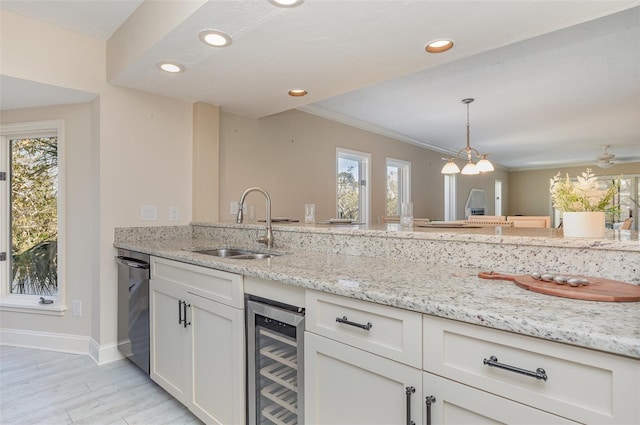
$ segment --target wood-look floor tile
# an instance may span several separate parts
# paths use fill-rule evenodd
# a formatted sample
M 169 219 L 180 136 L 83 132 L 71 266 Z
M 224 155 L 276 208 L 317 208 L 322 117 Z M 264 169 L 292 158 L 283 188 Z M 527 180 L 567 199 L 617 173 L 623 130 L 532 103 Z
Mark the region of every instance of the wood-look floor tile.
M 195 416 L 126 359 L 98 367 L 88 356 L 17 347 L 0 346 L 0 422 L 4 425 L 65 425 L 69 424 L 86 425 L 121 425 L 202 424 Z

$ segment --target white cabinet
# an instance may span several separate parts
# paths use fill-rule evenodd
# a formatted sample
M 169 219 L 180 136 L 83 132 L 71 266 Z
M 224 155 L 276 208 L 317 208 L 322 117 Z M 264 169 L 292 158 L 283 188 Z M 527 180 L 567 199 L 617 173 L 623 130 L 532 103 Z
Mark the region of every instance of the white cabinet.
M 326 425 L 333 424 L 420 424 L 422 420 L 422 370 L 409 364 L 416 358 L 420 364 L 421 352 L 420 341 L 421 315 L 380 305 L 307 290 L 306 304 L 307 312 L 305 339 L 305 423 Z
M 153 257 L 150 286 L 151 296 L 151 378 L 186 406 L 203 421 L 210 424 L 239 424 L 245 422 L 244 327 L 244 311 L 234 306 L 242 306 L 242 276 L 199 267 Z
M 182 315 L 182 301 L 186 295 L 184 289 L 180 286 L 170 284 L 153 278 L 150 282 L 150 357 L 151 367 L 150 374 L 151 378 L 182 403 L 186 403 L 188 399 L 187 393 L 188 388 L 187 379 L 189 375 L 186 369 L 187 364 L 189 346 L 188 341 L 191 336 L 191 329 L 183 326 L 179 319 Z
M 484 405 L 475 403 L 480 397 L 493 405 L 503 406 L 501 413 L 512 415 L 500 417 L 497 411 L 491 418 L 510 423 L 563 423 L 564 418 L 582 423 L 605 424 L 621 424 L 640 423 L 640 361 L 586 349 L 460 322 L 425 315 L 423 326 L 424 370 L 431 373 L 425 375 L 424 395 L 434 395 L 437 404 L 432 410 L 433 418 L 452 418 L 444 412 L 466 410 L 469 414 L 488 415 Z M 531 408 L 537 411 L 521 416 L 516 412 L 524 412 Z M 475 396 L 462 397 L 464 391 Z M 444 423 L 435 419 L 434 423 Z
M 422 378 L 420 370 L 306 331 L 305 336 L 305 423 L 328 425 L 332 424 L 367 425 L 376 425 L 421 423 Z M 412 414 L 407 418 L 408 408 Z

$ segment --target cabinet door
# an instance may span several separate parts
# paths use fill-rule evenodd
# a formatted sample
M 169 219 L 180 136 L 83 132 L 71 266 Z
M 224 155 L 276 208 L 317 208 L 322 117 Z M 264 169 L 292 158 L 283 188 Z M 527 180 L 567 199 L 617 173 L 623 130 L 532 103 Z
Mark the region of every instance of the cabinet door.
M 305 397 L 305 423 L 312 424 L 386 425 L 393 424 L 421 423 L 422 372 L 409 366 L 388 359 L 305 331 Z M 407 418 L 407 399 L 410 404 L 411 417 Z M 407 398 L 407 386 L 416 392 L 410 392 Z
M 422 400 L 424 423 L 437 425 L 444 424 L 547 424 L 577 424 L 577 423 L 563 418 L 486 392 L 425 372 L 424 376 L 423 389 L 425 397 L 433 396 L 435 399 L 428 410 L 425 399 Z
M 193 294 L 189 294 L 188 322 L 190 322 L 191 338 L 189 358 L 192 386 L 192 391 L 189 407 L 200 419 L 209 424 L 244 424 L 245 420 L 244 329 L 244 317 L 243 310 L 236 309 Z
M 189 376 L 186 369 L 187 343 L 190 329 L 179 323 L 179 319 L 182 315 L 180 301 L 184 300 L 186 293 L 179 285 L 171 284 L 158 280 L 151 279 L 150 284 L 150 369 L 151 378 L 174 397 L 184 404 L 188 399 L 187 392 L 189 388 L 188 382 Z

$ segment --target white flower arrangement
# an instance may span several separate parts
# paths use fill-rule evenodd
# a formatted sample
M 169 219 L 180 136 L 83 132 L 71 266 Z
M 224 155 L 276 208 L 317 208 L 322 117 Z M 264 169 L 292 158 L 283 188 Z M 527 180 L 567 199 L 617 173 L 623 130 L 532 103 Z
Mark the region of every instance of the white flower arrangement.
M 562 179 L 559 172 L 551 181 L 551 187 L 550 191 L 552 199 L 553 206 L 563 212 L 592 212 L 596 211 L 611 212 L 617 208 L 610 205 L 612 199 L 618 193 L 619 183 L 616 179 L 612 183 L 607 189 L 599 189 L 597 182 L 597 177 L 592 173 L 591 169 L 587 169 L 581 176 L 577 176 L 577 182 L 572 182 L 567 173 L 566 179 Z

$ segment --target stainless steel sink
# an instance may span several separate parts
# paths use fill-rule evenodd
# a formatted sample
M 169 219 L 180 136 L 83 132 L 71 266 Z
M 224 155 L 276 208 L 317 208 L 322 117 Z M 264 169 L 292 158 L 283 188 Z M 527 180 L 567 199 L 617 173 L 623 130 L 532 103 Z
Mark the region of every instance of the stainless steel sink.
M 191 252 L 207 255 L 221 257 L 225 258 L 240 259 L 265 259 L 280 255 L 282 254 L 276 253 L 267 253 L 241 249 L 231 248 L 218 248 L 212 249 L 195 250 Z
M 246 254 L 234 256 L 231 258 L 238 259 L 265 259 L 277 256 L 276 254 L 264 253 L 248 253 L 250 254 Z
M 192 252 L 208 255 L 220 257 L 229 257 L 241 255 L 245 255 L 252 254 L 252 251 L 236 249 L 226 248 L 221 248 L 217 249 L 197 250 Z

